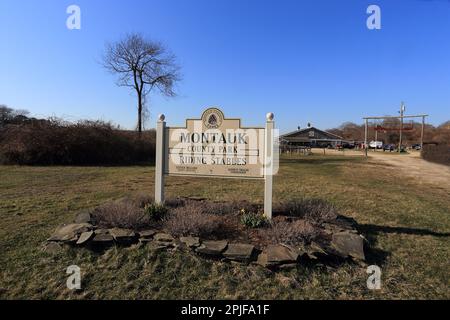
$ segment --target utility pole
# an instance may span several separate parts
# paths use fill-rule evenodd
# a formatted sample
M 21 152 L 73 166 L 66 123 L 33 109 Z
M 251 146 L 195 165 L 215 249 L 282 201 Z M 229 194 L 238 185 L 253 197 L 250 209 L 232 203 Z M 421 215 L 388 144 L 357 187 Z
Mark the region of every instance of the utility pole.
M 403 117 L 405 109 L 405 107 L 404 102 L 401 102 L 400 112 L 401 120 L 400 126 L 399 143 L 399 151 L 397 152 L 401 153 L 402 140 L 403 122 Z

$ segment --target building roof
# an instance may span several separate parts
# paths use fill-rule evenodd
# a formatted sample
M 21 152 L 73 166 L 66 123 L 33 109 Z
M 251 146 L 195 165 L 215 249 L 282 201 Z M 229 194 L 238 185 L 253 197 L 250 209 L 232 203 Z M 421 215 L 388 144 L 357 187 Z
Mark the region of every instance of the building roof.
M 330 138 L 334 139 L 343 140 L 343 138 L 342 137 L 332 133 L 318 129 L 314 127 L 309 127 L 302 129 L 293 131 L 280 136 L 280 138 L 285 138 L 297 135 L 298 134 L 312 130 L 314 130 L 326 135 L 330 136 Z

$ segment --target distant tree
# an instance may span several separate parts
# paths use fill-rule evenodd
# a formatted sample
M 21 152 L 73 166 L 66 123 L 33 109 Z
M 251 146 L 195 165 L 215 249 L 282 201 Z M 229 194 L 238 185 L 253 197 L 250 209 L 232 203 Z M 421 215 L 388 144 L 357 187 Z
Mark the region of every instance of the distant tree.
M 15 109 L 10 108 L 5 105 L 0 105 L 0 124 L 2 124 L 13 118 L 14 110 Z
M 7 106 L 3 104 L 0 104 L 0 126 L 6 124 L 15 120 L 20 122 L 20 121 L 28 119 L 26 116 L 29 114 L 29 111 L 21 109 L 14 109 Z
M 438 126 L 438 128 L 443 129 L 450 129 L 450 120 L 448 121 L 447 121 Z
M 338 129 L 342 130 L 358 128 L 359 126 L 356 124 L 352 122 L 344 122 L 344 123 L 340 125 Z
M 138 114 L 138 120 L 137 127 L 140 134 L 142 132 L 145 110 L 145 101 L 148 101 L 147 96 L 155 88 L 163 95 L 171 97 L 175 96 L 174 85 L 180 79 L 179 68 L 175 62 L 175 57 L 160 43 L 145 38 L 140 34 L 130 34 L 119 41 L 107 44 L 103 60 L 104 67 L 113 74 L 118 75 L 117 85 L 131 88 L 136 92 L 138 100 L 137 106 Z

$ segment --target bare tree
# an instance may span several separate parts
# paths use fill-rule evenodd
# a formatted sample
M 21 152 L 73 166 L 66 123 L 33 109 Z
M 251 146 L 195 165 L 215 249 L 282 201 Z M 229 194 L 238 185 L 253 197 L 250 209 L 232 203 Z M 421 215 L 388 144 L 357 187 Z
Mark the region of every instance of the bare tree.
M 107 44 L 105 53 L 103 57 L 103 66 L 112 73 L 118 75 L 117 85 L 122 86 L 129 87 L 135 90 L 138 98 L 138 120 L 137 127 L 140 134 L 142 132 L 145 109 L 145 102 L 148 101 L 147 96 L 155 88 L 163 95 L 171 97 L 175 96 L 174 87 L 175 83 L 180 79 L 179 72 L 179 68 L 175 62 L 175 57 L 160 43 L 146 39 L 140 34 L 130 34 L 118 42 Z

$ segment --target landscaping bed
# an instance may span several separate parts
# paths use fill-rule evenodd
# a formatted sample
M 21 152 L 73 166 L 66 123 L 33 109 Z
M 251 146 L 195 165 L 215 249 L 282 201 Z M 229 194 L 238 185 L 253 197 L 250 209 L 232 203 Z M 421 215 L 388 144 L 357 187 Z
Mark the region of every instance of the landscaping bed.
M 106 203 L 90 211 L 79 213 L 73 221 L 59 227 L 47 241 L 43 250 L 50 252 L 58 252 L 63 244 L 75 247 L 88 247 L 95 251 L 112 245 L 127 246 L 136 245 L 148 245 L 160 250 L 179 250 L 192 251 L 204 257 L 246 263 L 256 263 L 271 269 L 285 265 L 294 265 L 312 260 L 325 262 L 347 259 L 361 262 L 365 260 L 363 236 L 358 233 L 356 221 L 340 215 L 332 205 L 320 199 L 302 199 L 276 204 L 274 209 L 272 222 L 263 216 L 261 205 L 247 202 L 214 202 L 199 198 L 180 198 L 167 200 L 164 205 L 155 204 L 151 198 L 139 195 L 134 197 Z

